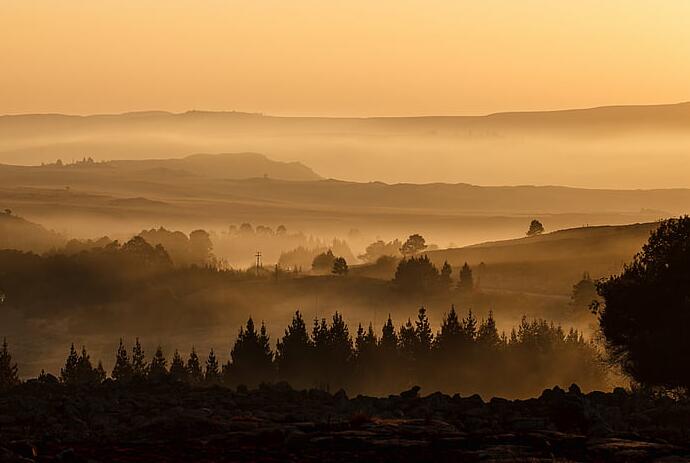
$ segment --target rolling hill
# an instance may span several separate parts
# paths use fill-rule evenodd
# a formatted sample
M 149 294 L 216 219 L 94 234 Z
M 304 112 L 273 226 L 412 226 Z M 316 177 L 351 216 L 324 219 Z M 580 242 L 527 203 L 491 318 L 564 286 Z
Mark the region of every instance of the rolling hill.
M 0 162 L 26 165 L 91 156 L 98 160 L 127 159 L 175 158 L 198 152 L 212 153 L 257 151 L 267 153 L 275 160 L 304 162 L 326 177 L 363 182 L 379 180 L 391 183 L 465 182 L 476 184 L 554 184 L 592 187 L 649 188 L 674 186 L 690 187 L 686 173 L 690 166 L 686 153 L 690 146 L 690 103 L 665 105 L 605 107 L 579 110 L 499 113 L 485 116 L 453 116 L 354 118 L 284 117 L 234 112 L 191 111 L 186 113 L 146 112 L 112 115 L 70 116 L 57 114 L 0 116 Z

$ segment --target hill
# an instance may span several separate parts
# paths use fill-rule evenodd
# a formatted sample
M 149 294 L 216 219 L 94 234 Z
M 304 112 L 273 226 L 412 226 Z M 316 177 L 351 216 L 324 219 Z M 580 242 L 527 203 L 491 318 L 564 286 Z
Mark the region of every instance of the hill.
M 479 244 L 462 248 L 431 251 L 427 253 L 435 265 L 442 265 L 445 260 L 455 267 L 460 267 L 466 262 L 474 268 L 482 288 L 492 290 L 568 295 L 576 282 L 588 271 L 595 280 L 621 271 L 624 264 L 629 262 L 647 240 L 656 223 L 643 223 L 634 225 L 586 227 L 558 231 L 539 236 Z
M 31 222 L 19 217 L 12 215 L 11 211 L 0 212 L 0 249 L 14 249 L 24 251 L 30 251 L 41 252 L 64 245 L 66 239 L 57 233 L 48 230 L 42 226 Z
M 99 160 L 179 157 L 196 152 L 234 152 L 257 151 L 267 153 L 275 160 L 300 160 L 327 177 L 358 181 L 373 181 L 425 183 L 435 181 L 486 184 L 556 184 L 594 187 L 611 186 L 628 188 L 680 186 L 690 187 L 684 172 L 690 168 L 686 153 L 690 145 L 690 102 L 670 105 L 608 107 L 561 111 L 500 113 L 484 116 L 452 116 L 352 118 L 283 117 L 247 113 L 190 111 L 185 113 L 147 112 L 112 115 L 70 116 L 56 114 L 0 116 L 0 162 L 29 165 L 61 158 L 65 161 L 91 156 Z

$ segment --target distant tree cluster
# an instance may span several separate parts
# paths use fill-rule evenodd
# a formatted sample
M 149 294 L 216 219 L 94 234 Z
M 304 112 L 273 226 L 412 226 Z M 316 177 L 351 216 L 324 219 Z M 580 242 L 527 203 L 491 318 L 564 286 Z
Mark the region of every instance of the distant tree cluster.
M 179 266 L 187 266 L 191 265 L 204 266 L 214 264 L 215 258 L 213 254 L 213 245 L 209 233 L 201 229 L 192 231 L 189 236 L 182 232 L 178 231 L 170 231 L 162 227 L 155 229 L 145 230 L 138 234 L 153 246 L 161 245 L 169 254 L 173 263 Z
M 340 388 L 370 394 L 385 394 L 400 391 L 416 384 L 428 389 L 458 392 L 488 391 L 493 394 L 530 395 L 547 386 L 577 382 L 588 388 L 603 387 L 604 373 L 597 359 L 597 350 L 576 330 L 567 331 L 543 320 L 523 321 L 508 334 L 498 331 L 492 314 L 479 321 L 471 311 L 462 319 L 453 307 L 444 315 L 439 331 L 434 334 L 426 310 L 422 306 L 414 320 L 409 319 L 397 329 L 389 315 L 378 335 L 371 324 L 366 329 L 360 325 L 353 334 L 340 313 L 336 312 L 330 319 L 315 319 L 310 330 L 298 310 L 273 351 L 264 323 L 257 328 L 252 318 L 240 329 L 226 364 L 221 365 L 213 348 L 203 361 L 193 346 L 185 361 L 176 349 L 169 363 L 159 345 L 149 362 L 138 338 L 130 351 L 120 339 L 110 377 L 115 381 L 124 383 L 173 381 L 194 384 L 221 384 L 232 387 L 255 387 L 264 382 L 285 381 L 298 388 L 319 388 L 333 391 Z M 78 352 L 72 344 L 59 378 L 62 383 L 75 386 L 92 385 L 105 381 L 107 375 L 101 363 L 94 366 L 85 348 Z M 18 384 L 17 368 L 4 342 L 0 357 L 0 388 Z
M 454 289 L 461 293 L 470 293 L 476 288 L 471 267 L 466 263 L 461 267 L 457 281 L 453 281 L 451 264 L 445 261 L 440 271 L 431 261 L 426 254 L 402 259 L 398 264 L 393 281 L 394 285 L 400 292 L 407 293 L 428 294 L 437 291 L 446 291 Z
M 376 241 L 367 246 L 364 253 L 358 256 L 359 259 L 367 263 L 373 263 L 384 257 L 398 258 L 402 256 L 401 250 L 403 246 L 402 242 L 397 239 L 387 242 L 380 240 Z

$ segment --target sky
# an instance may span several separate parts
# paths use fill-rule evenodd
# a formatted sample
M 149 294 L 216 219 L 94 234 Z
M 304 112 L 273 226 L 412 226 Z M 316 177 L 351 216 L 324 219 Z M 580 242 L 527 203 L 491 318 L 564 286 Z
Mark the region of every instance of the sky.
M 0 0 L 0 114 L 59 112 L 73 114 L 114 113 L 142 110 L 233 110 L 281 115 L 378 116 L 482 114 L 518 110 L 543 110 L 621 104 L 656 104 L 690 100 L 690 3 L 686 0 L 570 0 L 344 0 L 131 0 Z

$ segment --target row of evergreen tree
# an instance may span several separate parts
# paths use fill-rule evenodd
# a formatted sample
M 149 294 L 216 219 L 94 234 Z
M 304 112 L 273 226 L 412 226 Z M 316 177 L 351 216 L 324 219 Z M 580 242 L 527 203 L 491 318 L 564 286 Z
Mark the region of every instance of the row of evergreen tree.
M 343 387 L 350 391 L 371 394 L 389 394 L 418 383 L 428 389 L 504 395 L 530 395 L 554 384 L 582 383 L 584 387 L 603 387 L 604 371 L 597 359 L 597 349 L 574 328 L 566 332 L 560 327 L 542 320 L 523 320 L 508 334 L 499 332 L 492 314 L 479 321 L 470 310 L 464 318 L 459 317 L 454 307 L 445 314 L 439 331 L 434 335 L 426 309 L 421 307 L 415 320 L 409 319 L 397 329 L 389 315 L 378 336 L 371 324 L 366 329 L 359 325 L 353 337 L 341 314 L 337 312 L 329 319 L 314 320 L 311 330 L 298 310 L 273 351 L 265 325 L 257 327 L 251 317 L 240 330 L 227 362 L 221 365 L 213 349 L 203 361 L 193 347 L 186 360 L 175 350 L 169 364 L 160 346 L 148 362 L 138 338 L 129 353 L 121 339 L 117 350 L 114 367 L 110 375 L 112 380 L 125 383 L 133 381 L 179 381 L 194 384 L 215 384 L 256 386 L 261 383 L 283 380 L 298 388 L 314 387 L 331 390 Z M 108 375 L 100 362 L 94 367 L 86 350 L 79 352 L 72 345 L 59 379 L 67 385 L 95 384 L 104 381 Z M 16 364 L 12 375 L 5 343 L 0 359 L 0 382 L 10 383 L 7 377 L 16 377 Z

